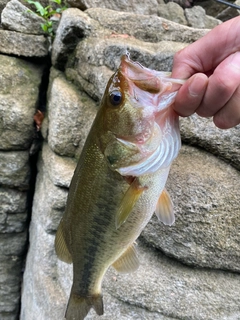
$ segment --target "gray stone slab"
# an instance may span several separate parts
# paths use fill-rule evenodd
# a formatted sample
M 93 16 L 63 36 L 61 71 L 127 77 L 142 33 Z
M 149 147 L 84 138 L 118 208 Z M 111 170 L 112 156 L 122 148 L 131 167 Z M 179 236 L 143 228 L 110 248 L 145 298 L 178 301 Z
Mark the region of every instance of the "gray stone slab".
M 43 68 L 41 64 L 37 66 L 32 63 L 20 58 L 11 57 L 4 55 L 0 55 L 0 80 L 0 150 L 25 150 L 29 148 L 32 142 L 34 134 L 33 117 L 36 111 L 39 92 L 39 87 L 41 80 Z
M 0 28 L 0 53 L 26 57 L 44 57 L 48 55 L 48 51 L 49 45 L 48 39 L 42 35 L 33 35 L 25 34 L 14 31 L 2 30 Z
M 91 126 L 93 120 L 96 113 L 95 103 L 84 93 L 77 90 L 77 88 L 60 75 L 53 79 L 49 92 L 48 113 L 49 128 L 48 133 L 48 142 L 51 149 L 57 154 L 67 156 L 74 157 L 75 155 L 79 155 Z
M 27 34 L 33 34 L 40 35 L 45 33 L 41 27 L 41 23 L 42 24 L 46 23 L 46 20 L 36 14 L 27 7 L 17 0 L 10 0 L 7 4 L 3 10 L 1 16 L 1 22 L 4 29 L 15 31 Z
M 152 245 L 158 248 L 167 254 L 187 264 L 215 269 L 226 269 L 237 272 L 240 272 L 240 241 L 239 236 L 240 230 L 238 222 L 240 212 L 239 201 L 240 179 L 240 172 L 211 154 L 189 146 L 184 146 L 181 150 L 177 160 L 173 163 L 167 185 L 175 205 L 176 220 L 174 225 L 170 227 L 165 226 L 154 217 L 143 232 L 143 237 Z
M 6 187 L 18 187 L 22 189 L 28 189 L 29 185 L 30 170 L 29 163 L 29 155 L 28 151 L 10 151 L 6 152 L 4 151 L 0 151 L 0 185 Z

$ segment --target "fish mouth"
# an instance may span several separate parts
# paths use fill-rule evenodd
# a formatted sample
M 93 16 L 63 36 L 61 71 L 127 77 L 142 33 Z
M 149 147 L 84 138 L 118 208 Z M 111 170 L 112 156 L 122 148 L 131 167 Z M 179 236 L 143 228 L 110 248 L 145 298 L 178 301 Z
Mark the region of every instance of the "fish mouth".
M 152 93 L 163 93 L 164 91 L 168 91 L 172 89 L 172 84 L 182 85 L 187 81 L 184 79 L 177 79 L 171 78 L 171 72 L 158 71 L 147 68 L 143 66 L 138 62 L 134 62 L 134 61 L 130 59 L 130 53 L 127 51 L 125 55 L 122 56 L 121 61 L 120 67 L 123 75 L 135 84 L 139 89 Z M 176 86 L 174 89 L 176 90 Z
M 172 161 L 177 155 L 181 145 L 179 130 L 178 117 L 174 111 L 170 106 L 174 102 L 177 92 L 173 90 L 172 85 L 176 79 L 171 79 L 171 73 L 152 70 L 144 67 L 139 63 L 131 60 L 129 53 L 122 56 L 120 67 L 117 74 L 119 81 L 115 83 L 123 90 L 129 101 L 134 107 L 142 109 L 141 114 L 141 126 L 141 130 L 137 130 L 132 134 L 128 133 L 127 135 L 114 132 L 115 137 L 120 150 L 124 150 L 127 155 L 122 162 L 117 163 L 113 166 L 116 171 L 123 176 L 133 176 L 137 177 L 147 174 L 152 174 L 161 169 L 169 167 Z M 110 155 L 111 150 L 110 146 L 108 151 Z

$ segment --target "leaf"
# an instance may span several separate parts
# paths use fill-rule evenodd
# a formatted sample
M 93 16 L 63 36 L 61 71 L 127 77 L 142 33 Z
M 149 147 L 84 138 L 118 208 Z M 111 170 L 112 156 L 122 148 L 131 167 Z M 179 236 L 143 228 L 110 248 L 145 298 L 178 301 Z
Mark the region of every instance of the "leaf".
M 50 0 L 50 1 L 58 4 L 59 5 L 61 5 L 61 0 Z
M 48 26 L 45 24 L 41 24 L 42 30 L 45 32 L 49 31 L 48 30 Z

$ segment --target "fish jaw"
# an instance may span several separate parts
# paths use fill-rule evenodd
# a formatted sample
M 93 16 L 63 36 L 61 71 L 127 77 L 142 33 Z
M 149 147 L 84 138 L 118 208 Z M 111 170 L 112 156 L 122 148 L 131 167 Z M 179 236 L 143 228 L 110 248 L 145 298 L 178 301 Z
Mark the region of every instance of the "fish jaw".
M 120 66 L 109 87 L 110 92 L 117 88 L 123 92 L 124 96 L 124 101 L 119 111 L 119 118 L 123 116 L 124 121 L 115 121 L 115 127 L 109 129 L 108 134 L 110 138 L 105 145 L 104 153 L 109 162 L 110 167 L 115 170 L 123 176 L 141 176 L 145 174 L 153 173 L 161 168 L 168 167 L 177 155 L 181 145 L 178 116 L 171 107 L 174 102 L 177 92 L 172 90 L 172 84 L 182 80 L 170 78 L 171 74 L 167 72 L 160 72 L 146 68 L 137 62 L 133 62 L 130 58 L 128 54 L 122 57 Z M 126 123 L 129 124 L 127 128 Z

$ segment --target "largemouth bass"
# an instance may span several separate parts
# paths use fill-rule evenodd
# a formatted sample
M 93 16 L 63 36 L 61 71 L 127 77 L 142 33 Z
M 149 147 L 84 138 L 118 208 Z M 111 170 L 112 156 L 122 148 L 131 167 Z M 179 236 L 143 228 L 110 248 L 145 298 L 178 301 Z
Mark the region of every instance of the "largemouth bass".
M 108 83 L 98 112 L 86 141 L 71 183 L 65 212 L 58 228 L 55 241 L 56 252 L 60 260 L 73 264 L 73 283 L 65 317 L 69 320 L 83 320 L 92 307 L 98 315 L 103 315 L 103 302 L 101 292 L 101 286 L 103 278 L 108 268 L 112 266 L 119 272 L 132 272 L 138 268 L 139 263 L 134 242 L 148 222 L 154 212 L 163 223 L 170 225 L 174 222 L 173 206 L 168 193 L 164 188 L 172 161 L 176 158 L 181 144 L 179 130 L 178 116 L 171 107 L 176 95 L 172 87 L 173 83 L 182 84 L 181 80 L 171 79 L 170 74 L 149 69 L 130 59 L 129 53 L 122 57 L 119 69 L 113 74 Z

